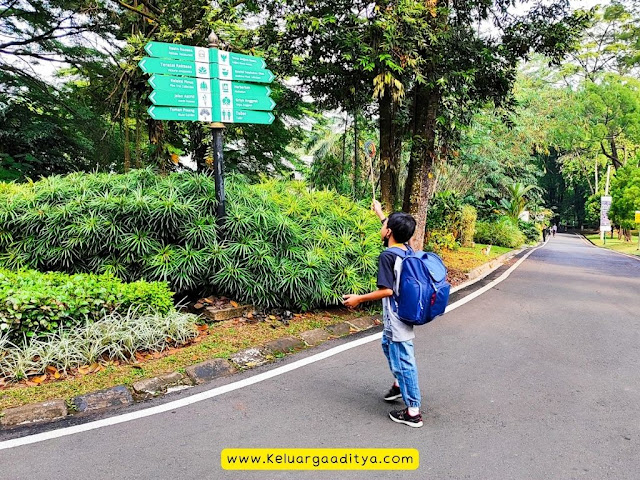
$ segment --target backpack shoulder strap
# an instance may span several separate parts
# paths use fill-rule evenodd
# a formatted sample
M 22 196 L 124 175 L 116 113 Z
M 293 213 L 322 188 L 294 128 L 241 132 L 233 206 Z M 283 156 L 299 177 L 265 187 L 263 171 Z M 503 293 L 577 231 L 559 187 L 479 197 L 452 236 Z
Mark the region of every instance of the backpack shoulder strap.
M 413 253 L 410 249 L 410 246 L 406 251 L 398 247 L 391 247 L 386 250 L 396 254 L 402 258 L 403 258 Z

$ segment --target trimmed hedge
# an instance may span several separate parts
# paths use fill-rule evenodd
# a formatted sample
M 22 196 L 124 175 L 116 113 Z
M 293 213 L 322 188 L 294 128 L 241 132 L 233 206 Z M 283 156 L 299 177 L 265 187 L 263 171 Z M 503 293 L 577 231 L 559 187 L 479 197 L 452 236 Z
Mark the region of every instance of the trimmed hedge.
M 115 311 L 126 311 L 131 308 L 165 314 L 174 309 L 172 295 L 166 284 L 157 282 L 151 283 L 140 281 L 126 284 L 110 275 L 79 274 L 69 275 L 58 272 L 43 273 L 31 270 L 13 272 L 0 268 L 0 333 L 8 333 L 10 341 L 21 342 L 25 336 L 30 337 L 85 325 L 86 323 L 101 320 L 105 315 Z

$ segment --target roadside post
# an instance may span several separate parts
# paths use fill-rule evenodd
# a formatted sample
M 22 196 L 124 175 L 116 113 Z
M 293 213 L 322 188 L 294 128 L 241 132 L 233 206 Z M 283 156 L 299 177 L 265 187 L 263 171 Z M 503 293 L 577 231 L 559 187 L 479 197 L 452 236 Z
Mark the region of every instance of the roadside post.
M 224 167 L 223 144 L 223 136 L 225 127 L 223 123 L 217 121 L 210 124 L 212 134 L 213 148 L 214 177 L 216 193 L 216 199 L 217 203 L 216 210 L 216 215 L 219 222 L 224 225 L 226 214 L 226 200 L 224 188 Z M 219 40 L 214 31 L 211 31 L 208 40 L 208 45 L 210 49 L 217 49 L 219 45 Z
M 610 174 L 610 164 L 607 170 L 607 175 L 605 191 L 605 195 L 601 197 L 600 224 L 600 232 L 603 245 L 606 245 L 606 232 L 612 231 L 611 224 L 608 215 L 610 208 L 611 208 L 612 198 L 609 194 Z
M 605 232 L 611 231 L 611 225 L 610 221 L 608 217 L 608 213 L 611 207 L 612 200 L 612 196 L 602 196 L 601 199 L 600 222 L 600 227 L 601 237 L 605 246 L 606 244 L 606 236 Z
M 640 250 L 640 211 L 635 211 L 635 221 L 638 232 L 638 246 L 637 250 Z
M 271 90 L 267 85 L 275 79 L 273 73 L 267 69 L 263 58 L 221 50 L 218 36 L 212 31 L 208 38 L 208 48 L 159 42 L 148 42 L 143 49 L 149 56 L 142 58 L 138 65 L 143 72 L 151 75 L 147 82 L 154 89 L 148 98 L 152 104 L 147 111 L 153 120 L 192 121 L 208 122 L 212 133 L 212 153 L 217 205 L 216 214 L 219 223 L 223 225 L 226 212 L 224 177 L 223 138 L 226 123 L 272 124 L 275 118 L 272 111 L 277 104 L 270 98 Z

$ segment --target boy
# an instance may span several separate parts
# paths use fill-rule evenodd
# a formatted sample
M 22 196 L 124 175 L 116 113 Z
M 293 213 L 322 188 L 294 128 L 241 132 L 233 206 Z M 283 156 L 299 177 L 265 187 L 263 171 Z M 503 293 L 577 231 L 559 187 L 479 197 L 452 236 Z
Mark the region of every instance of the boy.
M 391 309 L 392 296 L 397 287 L 400 270 L 400 255 L 389 248 L 394 247 L 407 251 L 407 243 L 414 234 L 416 223 L 411 215 L 400 212 L 393 213 L 387 219 L 383 213 L 380 203 L 374 200 L 372 208 L 381 220 L 382 226 L 380 233 L 384 246 L 388 248 L 379 256 L 378 290 L 364 295 L 344 295 L 344 305 L 352 309 L 364 302 L 382 299 L 384 328 L 382 338 L 382 347 L 395 379 L 394 384 L 384 398 L 388 402 L 403 398 L 406 409 L 389 412 L 392 421 L 414 427 L 420 427 L 424 424 L 420 413 L 421 397 L 418 382 L 417 370 L 412 339 L 414 338 L 413 326 L 403 323 Z

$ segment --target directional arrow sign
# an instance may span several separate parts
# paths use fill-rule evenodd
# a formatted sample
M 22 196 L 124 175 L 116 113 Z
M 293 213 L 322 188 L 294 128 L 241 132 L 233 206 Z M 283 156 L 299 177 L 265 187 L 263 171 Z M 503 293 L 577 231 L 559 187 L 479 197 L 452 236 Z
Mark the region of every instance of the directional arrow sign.
M 172 75 L 182 75 L 191 77 L 206 78 L 210 78 L 210 67 L 208 63 L 164 59 L 156 58 L 144 57 L 137 65 L 146 73 L 152 73 Z
M 243 81 L 257 83 L 271 83 L 275 77 L 271 71 L 264 69 L 259 69 L 251 67 L 234 67 L 227 65 L 217 64 L 211 64 L 211 78 L 215 78 L 223 80 Z
M 214 121 L 219 121 L 225 123 L 241 123 L 264 124 L 272 124 L 275 118 L 273 114 L 269 112 L 245 110 L 227 110 L 223 109 L 220 111 L 214 111 Z
M 198 97 L 197 93 L 194 88 L 194 93 L 186 93 L 166 91 L 158 90 L 154 90 L 149 96 L 149 100 L 155 105 L 165 105 L 189 107 L 195 107 L 199 106 Z M 205 103 L 203 104 L 210 106 L 210 101 L 209 104 Z M 210 94 L 206 96 L 210 99 Z
M 159 120 L 170 120 L 193 121 L 206 121 L 210 122 L 213 121 L 212 116 L 212 112 L 210 108 L 196 108 L 176 107 L 166 106 L 162 107 L 152 106 L 147 110 L 152 119 Z
M 147 57 L 143 57 L 138 66 L 146 73 L 150 73 L 170 75 L 178 75 L 201 78 L 217 78 L 225 80 L 229 80 L 244 81 L 258 83 L 271 83 L 275 77 L 271 71 L 264 69 L 254 69 L 251 67 L 233 67 L 228 65 L 210 64 L 206 63 L 176 60 L 171 60 Z
M 211 48 L 209 51 L 209 62 L 224 65 L 229 65 L 233 67 L 242 67 L 256 69 L 266 69 L 266 63 L 263 58 L 254 56 L 239 54 Z
M 188 61 L 209 62 L 210 60 L 210 49 L 202 47 L 196 47 L 177 44 L 157 42 L 148 42 L 144 48 L 148 55 L 152 57 L 168 59 L 184 60 Z
M 248 110 L 273 110 L 276 104 L 269 96 L 272 90 L 268 87 L 238 82 L 232 82 L 212 80 L 211 85 L 214 96 L 214 104 L 218 104 L 224 107 L 234 106 L 233 108 Z
M 213 121 L 218 121 L 226 123 L 239 123 L 272 124 L 275 118 L 273 114 L 269 112 L 241 110 L 223 110 L 220 112 L 214 112 L 213 117 L 211 109 L 207 108 L 193 108 L 181 107 L 159 106 L 152 106 L 147 110 L 152 119 L 158 120 L 202 121 L 210 122 Z

